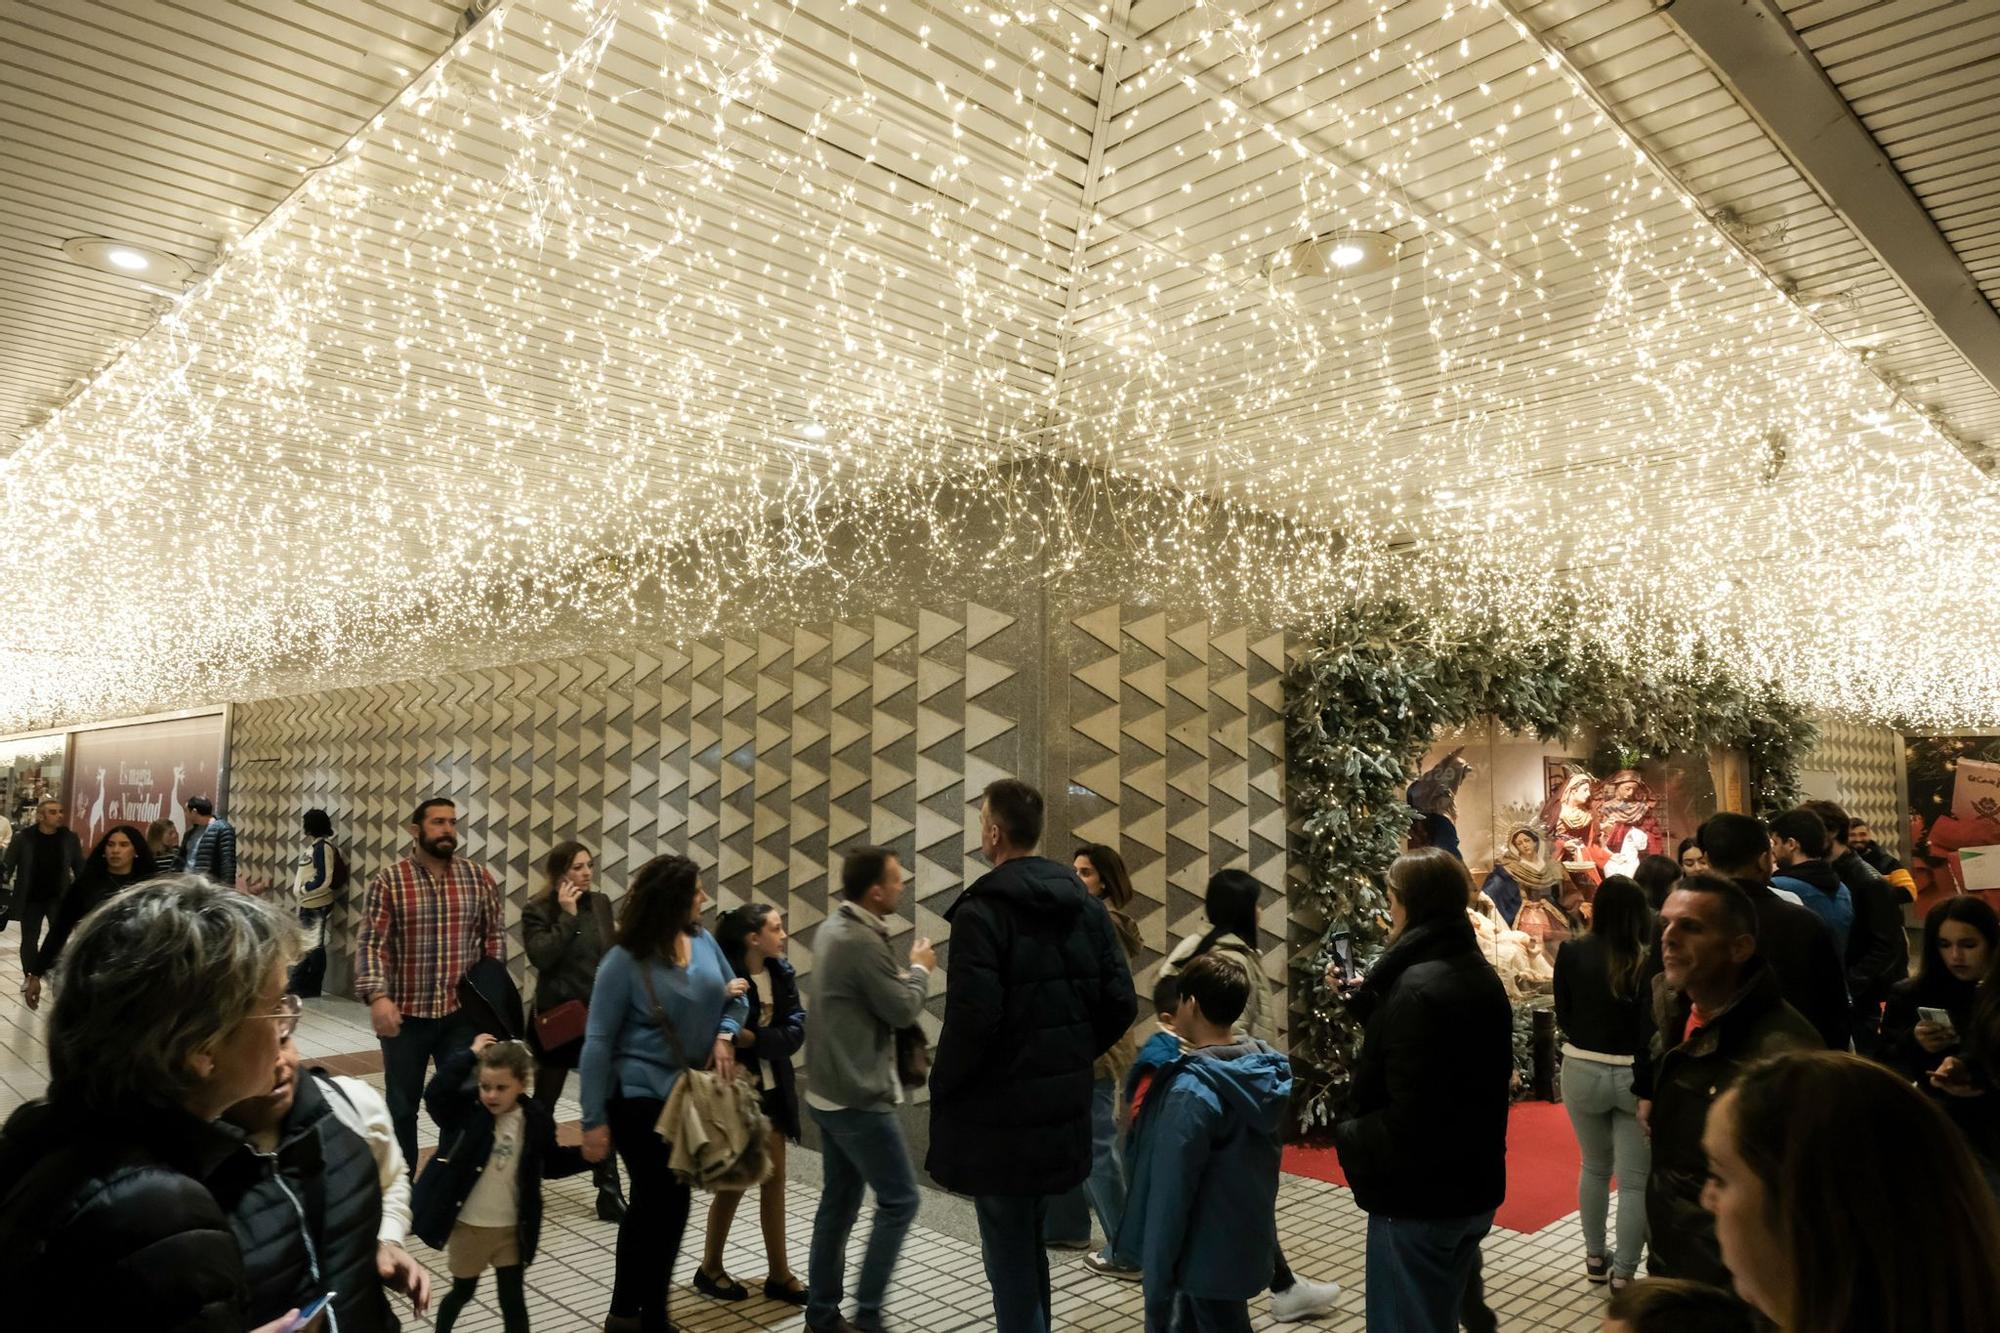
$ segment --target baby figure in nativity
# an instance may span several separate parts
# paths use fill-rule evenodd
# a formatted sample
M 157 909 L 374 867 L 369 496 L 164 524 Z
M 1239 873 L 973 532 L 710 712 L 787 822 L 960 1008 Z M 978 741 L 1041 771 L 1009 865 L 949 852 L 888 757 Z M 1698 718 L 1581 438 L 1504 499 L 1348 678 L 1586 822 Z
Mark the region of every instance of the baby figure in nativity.
M 1661 827 L 1654 813 L 1656 803 L 1649 786 L 1635 770 L 1621 769 L 1600 783 L 1597 813 L 1597 842 L 1604 855 L 1600 865 L 1601 875 L 1633 876 L 1648 848 L 1664 845 Z

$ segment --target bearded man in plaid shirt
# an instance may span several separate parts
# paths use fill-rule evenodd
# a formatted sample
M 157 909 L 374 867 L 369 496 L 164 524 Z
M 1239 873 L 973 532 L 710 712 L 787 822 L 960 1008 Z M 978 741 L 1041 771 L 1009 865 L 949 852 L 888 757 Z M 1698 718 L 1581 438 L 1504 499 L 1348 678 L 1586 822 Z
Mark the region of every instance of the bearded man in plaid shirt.
M 475 1024 L 458 1006 L 457 984 L 484 957 L 504 958 L 504 915 L 495 879 L 487 869 L 456 855 L 458 813 L 452 800 L 432 797 L 418 805 L 411 820 L 411 852 L 375 877 L 366 893 L 358 946 L 356 993 L 367 1004 L 383 1051 L 386 1097 L 397 1138 L 412 1172 L 418 1160 L 416 1117 L 429 1066 L 473 1041 Z

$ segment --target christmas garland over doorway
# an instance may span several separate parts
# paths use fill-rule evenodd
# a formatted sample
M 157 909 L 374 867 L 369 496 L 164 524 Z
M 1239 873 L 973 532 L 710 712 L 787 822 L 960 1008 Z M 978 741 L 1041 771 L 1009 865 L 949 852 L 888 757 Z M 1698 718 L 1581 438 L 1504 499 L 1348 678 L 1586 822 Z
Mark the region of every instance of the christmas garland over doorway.
M 1746 752 L 1756 812 L 1764 816 L 1789 808 L 1800 799 L 1800 769 L 1818 734 L 1802 707 L 1763 682 L 1746 681 L 1698 654 L 1658 673 L 1635 668 L 1560 638 L 1446 630 L 1413 605 L 1388 600 L 1347 609 L 1307 640 L 1286 674 L 1287 761 L 1301 878 L 1293 890 L 1313 907 L 1320 938 L 1294 941 L 1292 1051 L 1298 1086 L 1295 1102 L 1305 1132 L 1329 1123 L 1344 1105 L 1361 1029 L 1323 987 L 1328 932 L 1348 929 L 1358 958 L 1371 962 L 1387 933 L 1383 874 L 1404 845 L 1412 815 L 1404 795 L 1418 761 L 1440 732 L 1491 718 L 1509 732 L 1557 742 L 1589 728 L 1622 763 L 1718 745 Z

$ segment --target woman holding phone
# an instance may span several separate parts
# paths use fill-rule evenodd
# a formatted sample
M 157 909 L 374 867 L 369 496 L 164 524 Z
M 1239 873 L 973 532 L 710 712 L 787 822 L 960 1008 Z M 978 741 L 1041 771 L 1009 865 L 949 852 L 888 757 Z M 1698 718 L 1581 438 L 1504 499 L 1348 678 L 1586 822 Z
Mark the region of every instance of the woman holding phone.
M 1968 896 L 1942 900 L 1927 914 L 1917 974 L 1893 986 L 1884 1011 L 1877 1058 L 1914 1082 L 1927 1084 L 1929 1072 L 1958 1050 L 1983 978 L 2000 950 L 2000 917 L 1980 898 Z
M 554 848 L 544 862 L 541 888 L 522 909 L 524 948 L 537 973 L 527 1042 L 537 1058 L 532 1098 L 554 1114 L 569 1072 L 577 1067 L 582 1054 L 584 1025 L 595 974 L 616 933 L 610 900 L 595 888 L 594 857 L 580 842 L 567 841 Z M 596 1167 L 598 1219 L 617 1223 L 625 1213 L 615 1159 L 608 1157 Z M 556 1044 L 546 1045 L 544 1028 Z

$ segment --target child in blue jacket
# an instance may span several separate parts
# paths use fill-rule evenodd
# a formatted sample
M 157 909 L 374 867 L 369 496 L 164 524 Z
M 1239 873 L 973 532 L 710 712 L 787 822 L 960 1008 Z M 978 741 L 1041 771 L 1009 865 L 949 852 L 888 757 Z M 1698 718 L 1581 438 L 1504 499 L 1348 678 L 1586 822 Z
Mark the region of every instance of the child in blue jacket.
M 1248 1333 L 1248 1301 L 1269 1285 L 1276 1255 L 1275 1208 L 1282 1148 L 1281 1129 L 1292 1085 L 1288 1060 L 1263 1042 L 1231 1031 L 1247 1001 L 1251 979 L 1239 961 L 1223 953 L 1198 955 L 1179 975 L 1173 1030 L 1149 1041 L 1133 1074 L 1134 1109 L 1125 1147 L 1129 1199 L 1115 1250 L 1137 1257 L 1142 1273 L 1147 1333 Z

